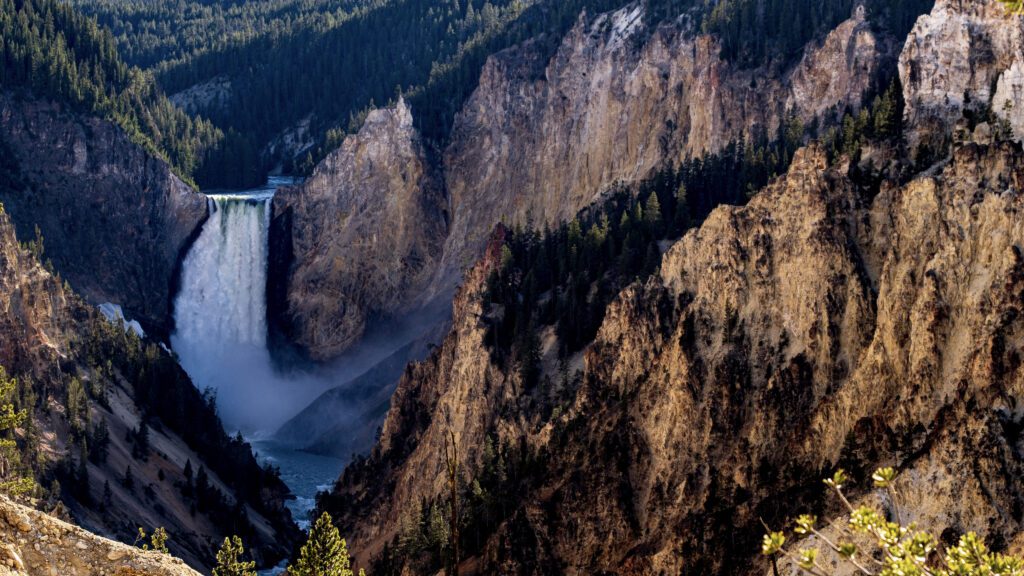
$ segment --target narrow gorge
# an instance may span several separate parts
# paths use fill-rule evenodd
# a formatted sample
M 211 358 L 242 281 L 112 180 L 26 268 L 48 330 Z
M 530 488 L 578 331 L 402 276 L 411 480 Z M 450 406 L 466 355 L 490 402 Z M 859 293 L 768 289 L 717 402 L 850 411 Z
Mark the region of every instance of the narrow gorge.
M 964 536 L 990 553 L 958 576 L 989 576 L 1024 552 L 1024 14 L 1005 0 L 178 0 L 0 0 L 0 412 L 16 414 L 0 430 L 0 574 L 214 574 L 278 576 L 558 575 L 933 575 Z M 857 535 L 855 551 L 838 545 L 859 522 L 928 532 L 894 541 Z M 820 480 L 843 469 L 843 500 L 827 497 Z
M 172 348 L 198 388 L 210 391 L 226 428 L 244 435 L 253 445 L 262 463 L 276 467 L 294 495 L 287 505 L 298 524 L 305 527 L 316 493 L 326 489 L 342 468 L 344 460 L 296 451 L 299 443 L 283 444 L 272 439 L 275 430 L 330 385 L 327 378 L 275 365 L 268 347 L 267 290 L 269 235 L 273 199 L 279 188 L 294 185 L 294 178 L 272 177 L 264 187 L 245 191 L 207 193 L 210 216 L 182 262 L 181 288 L 175 301 L 175 331 L 171 337 Z

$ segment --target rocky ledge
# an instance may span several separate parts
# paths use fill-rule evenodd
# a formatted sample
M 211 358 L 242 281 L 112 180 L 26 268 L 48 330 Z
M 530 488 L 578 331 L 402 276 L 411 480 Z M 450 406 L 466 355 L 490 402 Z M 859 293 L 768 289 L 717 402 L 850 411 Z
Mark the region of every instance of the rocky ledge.
M 94 576 L 201 576 L 181 560 L 164 553 L 143 550 L 104 538 L 44 513 L 31 509 L 0 496 L 0 576 L 46 576 L 69 575 Z

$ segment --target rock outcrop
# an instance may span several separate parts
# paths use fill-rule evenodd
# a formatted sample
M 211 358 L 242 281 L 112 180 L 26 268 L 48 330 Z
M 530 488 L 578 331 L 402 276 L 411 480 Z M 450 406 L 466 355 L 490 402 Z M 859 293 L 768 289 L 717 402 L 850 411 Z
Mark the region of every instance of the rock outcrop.
M 908 38 L 899 60 L 899 70 L 906 103 L 906 121 L 908 125 L 908 143 L 912 152 L 927 152 L 932 155 L 944 156 L 949 140 L 950 129 L 965 114 L 981 115 L 990 110 L 1011 123 L 1018 141 L 1023 136 L 1024 79 L 1021 74 L 1024 63 L 1024 18 L 1010 15 L 1006 6 L 997 0 L 937 0 L 931 13 L 919 19 Z
M 172 297 L 180 257 L 207 215 L 206 199 L 174 175 L 168 165 L 129 140 L 120 128 L 107 121 L 77 115 L 55 104 L 5 95 L 0 98 L 0 139 L 20 167 L 21 186 L 0 186 L 0 198 L 16 224 L 19 236 L 26 241 L 34 239 L 37 226 L 44 239 L 45 256 L 79 293 L 95 304 L 110 302 L 121 305 L 129 318 L 141 321 L 146 328 L 161 333 L 170 329 Z
M 230 78 L 222 75 L 210 79 L 169 96 L 170 101 L 190 114 L 197 115 L 204 112 L 208 115 L 212 112 L 221 112 L 227 106 L 232 94 L 233 86 Z
M 758 551 L 762 518 L 774 524 L 797 512 L 835 513 L 822 500 L 820 475 L 841 464 L 861 478 L 873 465 L 893 465 L 902 471 L 906 506 L 917 510 L 913 518 L 938 535 L 975 530 L 994 541 L 1008 541 L 1021 531 L 1024 486 L 1017 428 L 1024 417 L 1016 401 L 1023 387 L 1024 303 L 1024 152 L 1015 144 L 961 146 L 941 173 L 920 177 L 903 186 L 887 183 L 873 196 L 849 179 L 844 166 L 828 168 L 824 153 L 812 147 L 797 154 L 790 171 L 741 208 L 722 207 L 665 253 L 659 275 L 625 289 L 609 309 L 596 340 L 588 347 L 580 376 L 554 411 L 526 409 L 546 396 L 522 388 L 518 376 L 492 364 L 486 343 L 486 313 L 477 294 L 500 253 L 500 242 L 471 273 L 457 300 L 453 331 L 431 359 L 410 369 L 398 387 L 379 443 L 368 462 L 351 467 L 324 505 L 336 505 L 353 549 L 372 557 L 402 532 L 404 514 L 447 493 L 444 452 L 453 441 L 470 481 L 479 472 L 488 440 L 529 448 L 541 463 L 514 484 L 523 495 L 489 536 L 479 555 L 464 562 L 467 573 L 764 573 Z
M 179 559 L 164 553 L 142 550 L 101 537 L 51 516 L 25 507 L 0 495 L 0 576 L 38 576 L 64 574 L 126 576 L 200 576 Z
M 362 336 L 368 318 L 376 315 L 393 316 L 408 311 L 422 301 L 420 295 L 434 272 L 447 226 L 446 208 L 440 178 L 431 165 L 407 104 L 402 99 L 392 108 L 371 111 L 358 134 L 347 137 L 341 147 L 330 154 L 301 186 L 280 191 L 274 199 L 274 236 L 271 261 L 282 263 L 282 268 L 272 275 L 286 285 L 270 290 L 284 299 L 276 305 L 286 333 L 316 361 L 335 357 Z

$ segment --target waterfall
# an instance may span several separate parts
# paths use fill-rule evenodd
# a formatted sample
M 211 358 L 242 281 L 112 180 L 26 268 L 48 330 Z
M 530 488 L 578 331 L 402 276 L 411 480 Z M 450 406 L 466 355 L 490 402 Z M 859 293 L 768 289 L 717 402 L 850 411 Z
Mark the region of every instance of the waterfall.
M 203 347 L 206 353 L 226 352 L 238 346 L 250 346 L 262 350 L 266 345 L 266 280 L 270 199 L 254 199 L 212 195 L 209 199 L 211 215 L 183 263 L 181 291 L 176 302 L 176 336 L 180 342 Z
M 209 195 L 210 216 L 183 262 L 180 291 L 175 300 L 175 332 L 171 337 L 172 346 L 197 388 L 215 390 L 219 413 L 227 426 L 250 433 L 270 430 L 312 398 L 301 387 L 303 378 L 278 374 L 274 369 L 267 347 L 266 290 L 270 204 L 276 187 L 289 181 L 272 179 L 265 188 L 248 192 Z

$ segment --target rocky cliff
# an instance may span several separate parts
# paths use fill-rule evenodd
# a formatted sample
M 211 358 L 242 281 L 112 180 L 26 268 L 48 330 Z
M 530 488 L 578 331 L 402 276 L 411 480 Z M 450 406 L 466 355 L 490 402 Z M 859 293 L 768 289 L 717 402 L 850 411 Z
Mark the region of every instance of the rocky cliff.
M 731 142 L 774 140 L 787 116 L 828 122 L 848 107 L 858 109 L 862 96 L 895 67 L 898 42 L 875 31 L 861 8 L 825 37 L 813 41 L 791 62 L 774 62 L 748 70 L 722 59 L 717 38 L 699 32 L 688 18 L 658 25 L 649 23 L 640 3 L 632 3 L 616 12 L 581 16 L 551 55 L 537 39 L 491 56 L 484 67 L 478 87 L 455 120 L 450 144 L 442 154 L 440 183 L 419 148 L 405 109 L 375 112 L 367 127 L 321 164 L 307 186 L 281 198 L 277 208 L 290 219 L 292 233 L 274 233 L 294 244 L 285 318 L 294 327 L 293 338 L 317 359 L 331 358 L 356 340 L 368 315 L 400 313 L 435 297 L 445 298 L 480 253 L 494 224 L 550 226 L 570 218 L 616 185 L 634 184 L 684 160 L 715 153 Z
M 1008 15 L 1006 7 L 997 0 L 937 0 L 933 12 L 918 20 L 906 43 L 899 60 L 899 70 L 906 103 L 906 119 L 909 125 L 908 144 L 913 152 L 935 155 L 944 152 L 952 126 L 965 114 L 984 115 L 989 111 L 1009 122 L 1018 140 L 1024 135 L 1024 118 L 1020 111 L 1024 103 L 1024 24 L 1019 18 Z
M 44 239 L 45 255 L 78 292 L 95 304 L 110 302 L 121 305 L 127 316 L 143 323 L 146 328 L 164 332 L 170 329 L 172 297 L 179 259 L 208 213 L 205 199 L 174 175 L 166 163 L 131 142 L 121 129 L 107 121 L 76 115 L 55 104 L 8 95 L 0 96 L 0 139 L 20 170 L 19 186 L 0 185 L 0 196 L 17 227 L 19 236 L 27 241 L 34 238 L 37 226 Z
M 698 33 L 686 19 L 649 28 L 641 5 L 635 4 L 591 19 L 584 14 L 549 60 L 535 42 L 490 57 L 481 75 L 480 85 L 457 118 L 444 163 L 453 219 L 441 279 L 446 280 L 475 260 L 492 227 L 498 222 L 541 227 L 567 220 L 614 185 L 638 182 L 687 158 L 703 157 L 743 138 L 750 142 L 775 138 L 788 113 L 809 123 L 816 118 L 826 121 L 848 106 L 858 109 L 862 95 L 878 80 L 879 72 L 893 65 L 893 42 L 873 32 L 861 9 L 822 40 L 808 44 L 801 59 L 787 68 L 775 61 L 756 69 L 743 69 L 722 59 L 716 37 Z
M 800 511 L 834 512 L 821 500 L 820 475 L 840 464 L 860 475 L 878 463 L 897 466 L 906 478 L 906 504 L 919 510 L 914 519 L 938 534 L 977 530 L 994 542 L 1011 540 L 1020 531 L 1023 485 L 1017 472 L 1024 463 L 1015 431 L 1022 416 L 1014 400 L 1023 384 L 1020 304 L 1024 295 L 1024 206 L 1019 192 L 1024 176 L 1024 154 L 1017 144 L 963 145 L 942 170 L 904 185 L 886 184 L 874 195 L 848 178 L 845 164 L 829 169 L 824 153 L 814 148 L 799 153 L 789 172 L 741 208 L 721 208 L 664 254 L 660 274 L 623 291 L 610 307 L 596 340 L 588 347 L 578 380 L 558 393 L 523 389 L 518 377 L 492 363 L 484 338 L 487 314 L 476 295 L 499 253 L 495 249 L 470 275 L 457 300 L 455 326 L 432 359 L 407 371 L 395 395 L 380 442 L 368 461 L 349 469 L 325 506 L 337 508 L 354 549 L 371 556 L 405 541 L 408 511 L 448 497 L 443 456 L 456 445 L 469 484 L 482 473 L 488 444 L 517 446 L 536 463 L 520 468 L 505 460 L 518 503 L 501 517 L 478 555 L 463 562 L 468 573 L 747 573 L 765 570 L 757 554 L 762 518 L 774 523 Z M 557 410 L 529 408 L 558 397 Z
M 288 491 L 279 478 L 259 468 L 247 444 L 228 439 L 209 401 L 194 386 L 170 354 L 152 340 L 142 340 L 120 323 L 109 323 L 94 307 L 88 305 L 37 260 L 38 247 L 19 245 L 11 217 L 5 210 L 0 215 L 0 363 L 3 377 L 17 378 L 19 384 L 13 402 L 28 414 L 28 422 L 16 434 L 26 467 L 21 472 L 37 481 L 44 506 L 62 511 L 80 525 L 106 536 L 133 542 L 140 526 L 148 531 L 165 526 L 170 536 L 169 546 L 174 553 L 196 567 L 208 566 L 227 531 L 242 532 L 261 562 L 276 562 L 287 554 L 299 534 L 283 504 Z M 42 560 L 33 552 L 26 552 L 29 564 Z
M 392 108 L 371 111 L 358 134 L 347 137 L 341 147 L 327 157 L 301 186 L 279 192 L 274 200 L 274 236 L 271 260 L 281 264 L 272 278 L 284 284 L 269 291 L 279 296 L 276 305 L 285 332 L 316 361 L 335 357 L 362 336 L 368 318 L 376 315 L 393 316 L 407 311 L 422 301 L 419 295 L 434 272 L 447 225 L 446 207 L 440 180 L 413 125 L 411 111 L 402 99 Z

